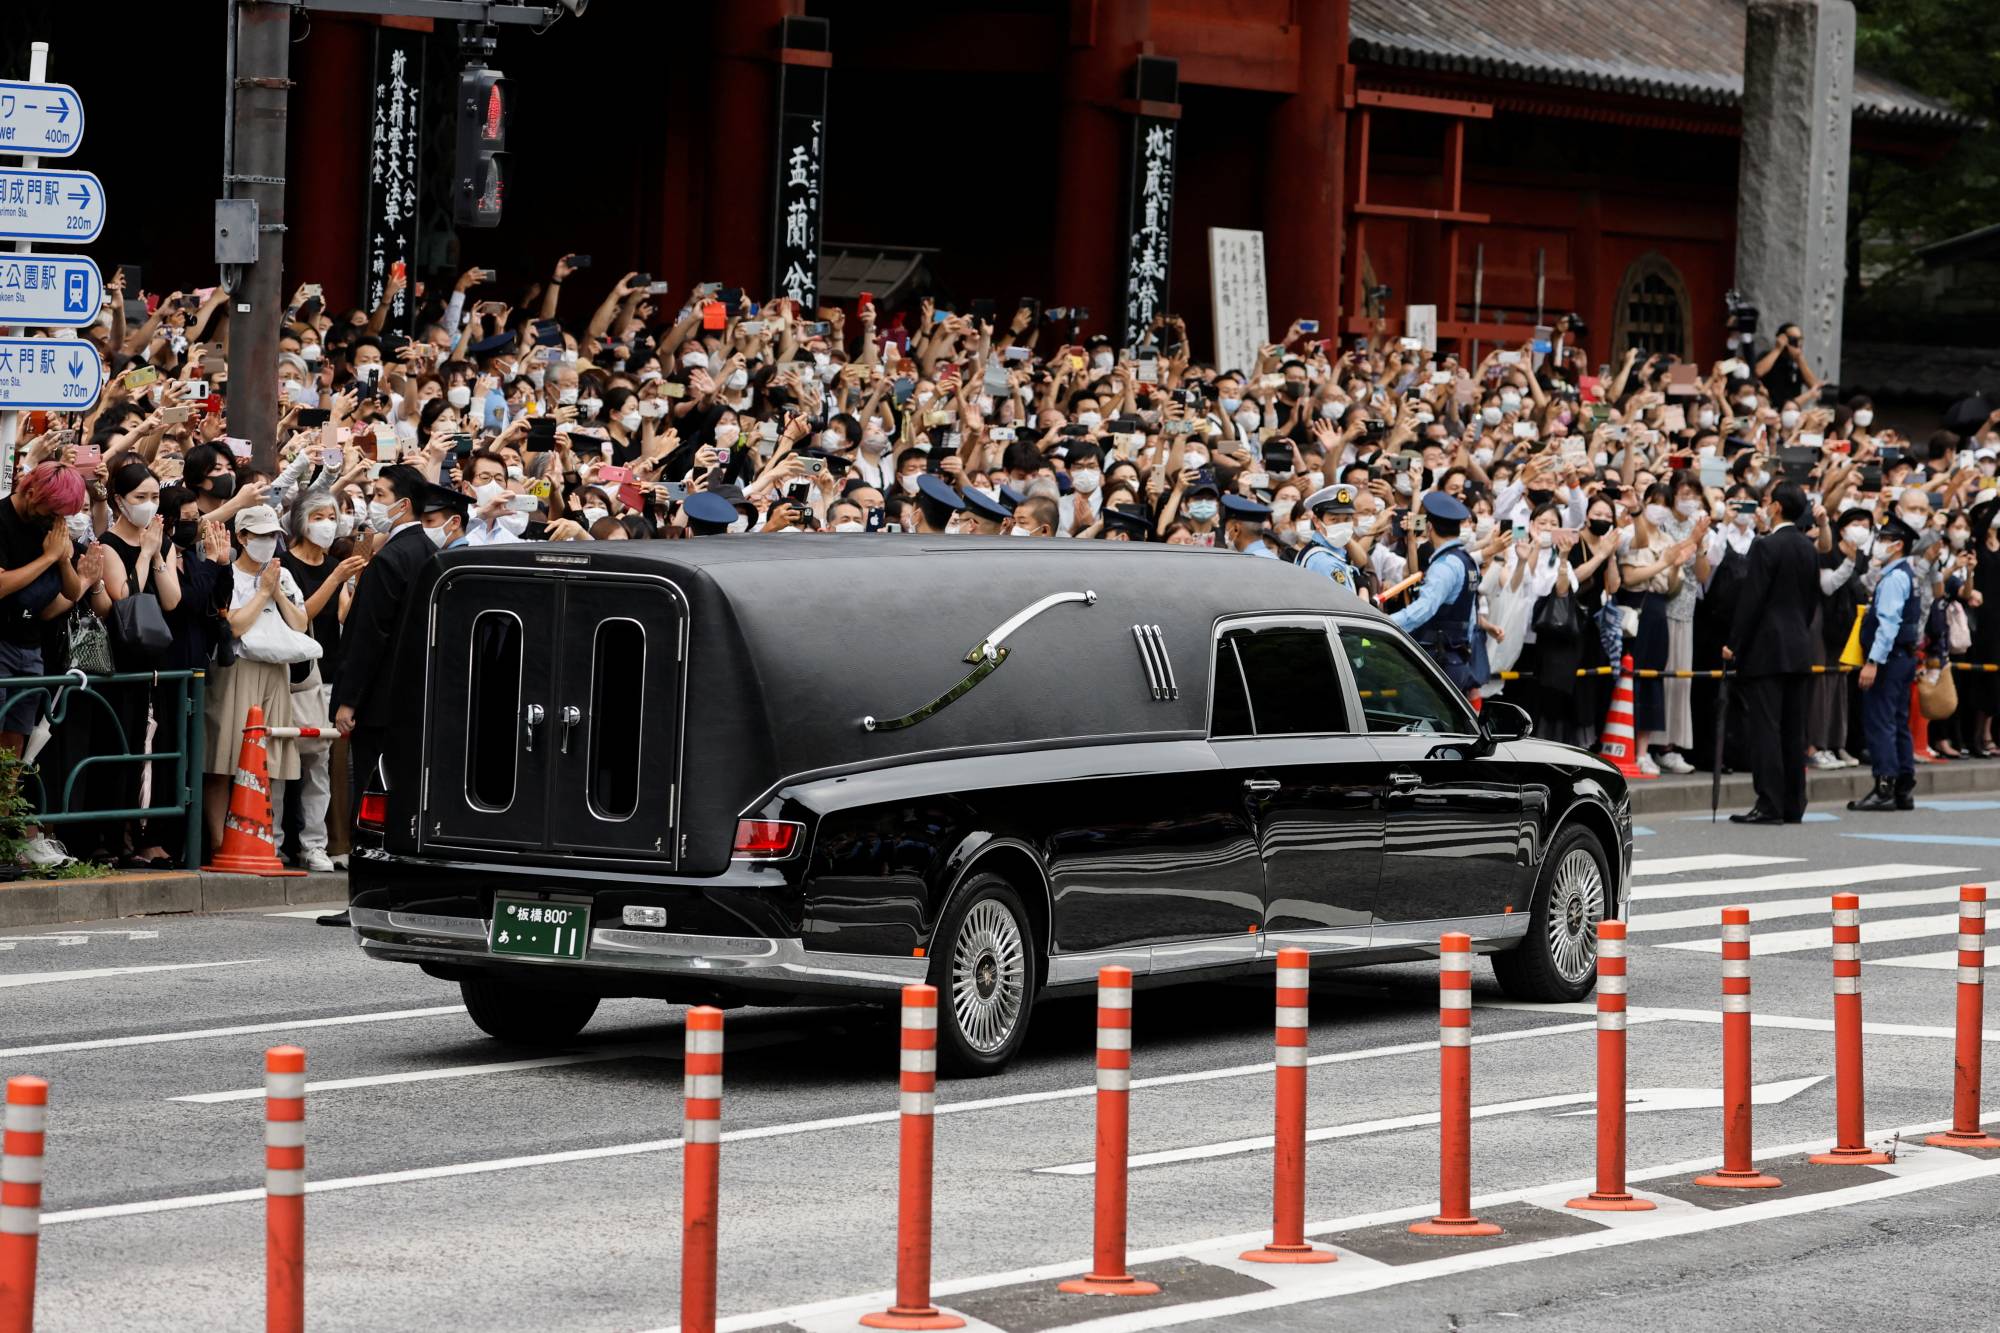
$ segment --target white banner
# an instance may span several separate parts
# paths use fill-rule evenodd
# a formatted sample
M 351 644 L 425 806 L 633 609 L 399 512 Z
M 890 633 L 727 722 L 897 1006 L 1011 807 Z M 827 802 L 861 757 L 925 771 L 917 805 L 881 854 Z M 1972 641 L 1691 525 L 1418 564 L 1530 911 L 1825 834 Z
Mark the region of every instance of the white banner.
M 1264 239 L 1261 231 L 1209 228 L 1209 240 L 1216 369 L 1252 374 L 1262 348 L 1269 342 L 1270 330 L 1264 259 Z

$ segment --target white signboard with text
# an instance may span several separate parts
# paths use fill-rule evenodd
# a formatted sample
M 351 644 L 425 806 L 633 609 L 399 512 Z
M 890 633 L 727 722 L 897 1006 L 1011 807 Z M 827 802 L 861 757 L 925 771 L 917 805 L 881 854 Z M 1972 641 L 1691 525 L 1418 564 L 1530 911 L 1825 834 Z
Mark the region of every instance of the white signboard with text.
M 1270 326 L 1264 257 L 1264 239 L 1262 231 L 1217 228 L 1208 229 L 1216 366 L 1219 371 L 1252 372 L 1263 347 L 1269 343 Z

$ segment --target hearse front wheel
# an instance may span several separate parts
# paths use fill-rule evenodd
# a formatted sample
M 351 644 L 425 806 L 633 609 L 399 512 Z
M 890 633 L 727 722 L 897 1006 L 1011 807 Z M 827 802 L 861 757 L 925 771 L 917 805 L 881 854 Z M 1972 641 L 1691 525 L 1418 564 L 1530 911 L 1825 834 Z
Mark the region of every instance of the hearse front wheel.
M 1596 924 L 1605 916 L 1607 901 L 1605 858 L 1596 836 L 1582 826 L 1571 826 L 1558 836 L 1544 860 L 1533 902 L 1527 934 L 1515 948 L 1492 955 L 1493 970 L 1503 990 L 1513 998 L 1541 1002 L 1574 1002 L 1590 994 L 1596 978 L 1597 946 Z
M 948 908 L 935 939 L 928 980 L 939 991 L 938 1056 L 940 1071 L 957 1076 L 979 1077 L 999 1073 L 1015 1055 L 1024 1038 L 1036 985 L 1035 960 L 1026 911 L 1015 888 L 998 874 L 980 874 L 963 886 Z
M 598 1006 L 600 997 L 584 993 L 541 988 L 505 980 L 465 979 L 459 982 L 469 1016 L 484 1033 L 506 1044 L 527 1046 L 554 1046 L 571 1040 L 586 1026 Z

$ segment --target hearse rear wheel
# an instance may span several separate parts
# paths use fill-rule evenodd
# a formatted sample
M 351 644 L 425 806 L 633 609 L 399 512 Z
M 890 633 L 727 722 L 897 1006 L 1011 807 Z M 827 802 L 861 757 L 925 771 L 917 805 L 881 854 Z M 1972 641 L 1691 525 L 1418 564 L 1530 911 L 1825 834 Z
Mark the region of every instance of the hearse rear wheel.
M 1493 970 L 1503 990 L 1512 998 L 1540 1002 L 1574 1002 L 1589 995 L 1596 981 L 1597 945 L 1596 925 L 1605 915 L 1607 904 L 1605 858 L 1596 836 L 1582 826 L 1571 826 L 1558 836 L 1544 860 L 1534 899 L 1527 933 L 1516 947 L 1492 955 Z
M 505 1044 L 537 1047 L 558 1045 L 574 1038 L 590 1020 L 600 1002 L 598 996 L 577 992 L 542 988 L 508 980 L 490 979 L 464 979 L 459 982 L 469 1016 L 484 1033 Z
M 928 980 L 939 991 L 938 1062 L 941 1071 L 955 1076 L 982 1077 L 1000 1072 L 1014 1056 L 1024 1039 L 1036 986 L 1036 960 L 1025 909 L 1015 888 L 998 874 L 979 874 L 966 883 L 952 901 L 936 935 Z

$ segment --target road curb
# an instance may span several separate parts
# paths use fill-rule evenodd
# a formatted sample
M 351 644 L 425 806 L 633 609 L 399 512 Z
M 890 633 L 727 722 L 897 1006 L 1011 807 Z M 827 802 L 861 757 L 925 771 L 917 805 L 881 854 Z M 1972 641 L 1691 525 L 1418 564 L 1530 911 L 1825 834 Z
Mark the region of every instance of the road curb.
M 271 877 L 203 872 L 160 872 L 65 880 L 22 880 L 0 885 L 0 929 L 52 925 L 143 915 L 210 912 L 311 903 L 345 902 L 349 883 L 345 873 L 314 873 L 299 877 Z
M 1631 781 L 1632 809 L 1634 816 L 1705 812 L 1710 808 L 1712 776 L 1704 773 Z M 2000 796 L 2000 763 L 1985 761 L 1962 761 L 1917 765 L 1915 796 L 1985 793 Z M 1808 803 L 1840 802 L 1865 794 L 1873 785 L 1873 776 L 1865 766 L 1841 770 L 1815 770 L 1808 773 Z M 1723 776 L 1719 809 L 1724 813 L 1749 809 L 1755 798 L 1752 778 L 1743 772 Z

